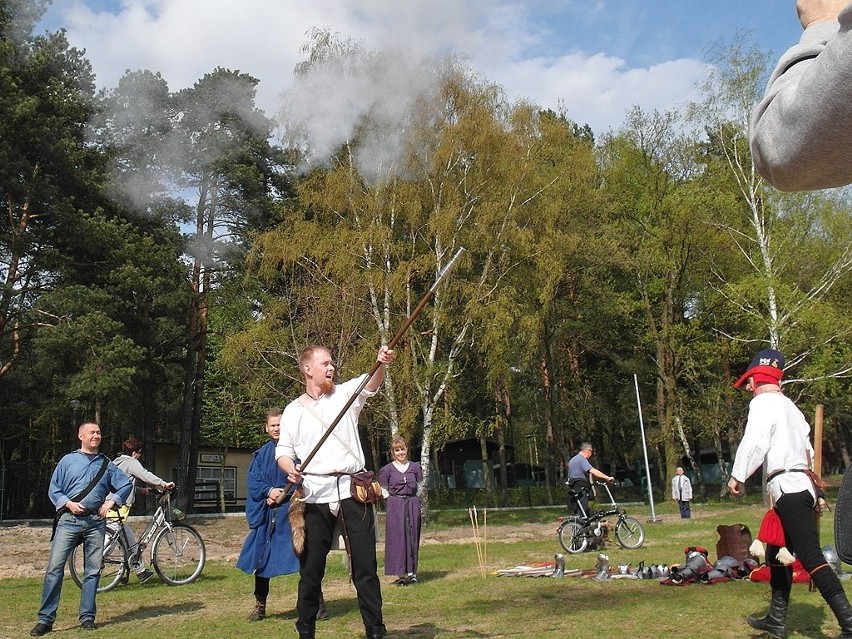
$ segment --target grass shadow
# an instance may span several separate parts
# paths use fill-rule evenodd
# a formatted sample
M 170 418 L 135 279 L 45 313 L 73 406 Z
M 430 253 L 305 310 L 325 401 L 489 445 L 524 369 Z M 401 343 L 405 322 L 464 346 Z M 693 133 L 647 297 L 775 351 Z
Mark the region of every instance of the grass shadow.
M 438 580 L 446 578 L 450 573 L 449 571 L 435 570 L 431 570 L 427 571 L 419 571 L 417 574 L 418 584 L 408 584 L 414 586 L 425 582 Z M 404 585 L 399 587 L 405 587 Z
M 793 592 L 789 606 L 787 618 L 787 625 L 788 633 L 816 639 L 821 639 L 825 637 L 820 628 L 830 619 L 834 620 L 829 608 L 822 598 L 818 593 L 814 593 L 818 599 L 818 603 L 811 603 L 795 602 L 797 592 Z
M 106 620 L 102 622 L 98 621 L 98 627 L 106 627 L 127 622 L 160 618 L 169 615 L 178 615 L 192 612 L 196 612 L 204 608 L 203 604 L 195 602 L 187 602 L 182 604 L 168 605 L 142 606 Z
M 484 638 L 493 636 L 467 630 L 461 631 L 440 627 L 430 623 L 424 623 L 411 626 L 405 630 L 395 626 L 392 633 L 388 632 L 395 638 L 414 639 L 433 639 L 438 636 L 447 636 L 458 635 L 467 639 L 473 639 Z

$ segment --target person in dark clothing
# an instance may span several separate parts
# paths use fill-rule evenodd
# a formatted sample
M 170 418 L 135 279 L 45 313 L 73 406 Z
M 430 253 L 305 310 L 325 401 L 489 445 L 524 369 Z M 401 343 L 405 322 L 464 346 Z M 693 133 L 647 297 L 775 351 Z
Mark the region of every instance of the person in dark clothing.
M 406 439 L 396 436 L 391 445 L 392 461 L 379 470 L 379 479 L 386 502 L 385 569 L 385 575 L 397 575 L 398 579 L 394 583 L 398 585 L 409 585 L 418 583 L 417 572 L 421 526 L 421 514 L 418 490 L 423 477 L 420 465 L 409 460 Z
M 293 547 L 291 525 L 288 519 L 286 506 L 282 508 L 287 491 L 287 478 L 275 461 L 275 448 L 279 440 L 282 409 L 274 408 L 267 411 L 265 429 L 270 440 L 254 452 L 247 478 L 248 496 L 246 502 L 246 515 L 250 529 L 235 567 L 255 576 L 254 586 L 255 608 L 248 617 L 248 621 L 260 621 L 266 617 L 266 608 L 271 577 L 296 573 L 299 569 L 299 561 Z M 321 593 L 317 619 L 322 620 L 329 618 L 325 603 Z

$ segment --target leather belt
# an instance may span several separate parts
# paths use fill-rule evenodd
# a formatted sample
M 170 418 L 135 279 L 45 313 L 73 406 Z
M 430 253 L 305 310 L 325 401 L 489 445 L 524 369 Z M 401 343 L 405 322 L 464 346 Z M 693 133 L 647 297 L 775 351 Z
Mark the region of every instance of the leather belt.
M 766 482 L 768 483 L 778 476 L 785 473 L 792 472 L 807 473 L 807 469 L 798 468 L 796 469 L 785 469 L 774 471 L 767 477 Z

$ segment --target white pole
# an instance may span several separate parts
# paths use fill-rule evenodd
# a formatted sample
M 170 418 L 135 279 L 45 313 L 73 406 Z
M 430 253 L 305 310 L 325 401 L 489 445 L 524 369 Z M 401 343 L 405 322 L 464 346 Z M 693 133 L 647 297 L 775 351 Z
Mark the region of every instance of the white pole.
M 651 512 L 651 517 L 649 521 L 656 522 L 655 508 L 651 480 L 647 449 L 641 403 L 638 384 L 638 376 L 634 372 L 634 382 L 636 394 L 642 443 L 646 470 L 646 477 L 650 504 Z

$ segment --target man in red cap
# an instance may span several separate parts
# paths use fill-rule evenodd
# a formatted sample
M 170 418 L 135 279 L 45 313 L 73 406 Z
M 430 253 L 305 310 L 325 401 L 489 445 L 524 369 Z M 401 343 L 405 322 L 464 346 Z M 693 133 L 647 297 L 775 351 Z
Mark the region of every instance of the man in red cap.
M 818 532 L 813 514 L 817 499 L 811 479 L 806 472 L 811 466 L 813 451 L 809 438 L 809 426 L 804 416 L 791 400 L 782 394 L 780 385 L 784 367 L 784 357 L 778 350 L 769 349 L 759 352 L 734 387 L 745 385 L 754 395 L 749 405 L 749 414 L 742 441 L 738 449 L 728 484 L 729 491 L 736 496 L 743 494 L 743 483 L 762 465 L 771 502 L 780 519 L 788 550 L 795 553 L 835 615 L 841 627 L 841 639 L 852 639 L 852 609 L 840 582 L 820 549 Z M 777 557 L 780 548 L 768 543 L 767 555 L 772 593 L 769 613 L 764 618 L 746 617 L 749 625 L 772 636 L 782 638 L 786 636 L 786 618 L 793 577 L 791 566 L 782 564 Z

